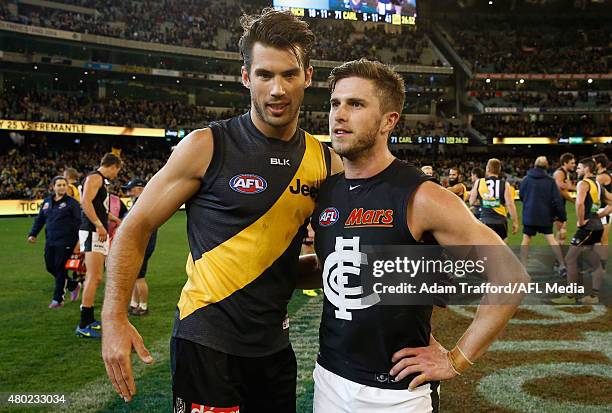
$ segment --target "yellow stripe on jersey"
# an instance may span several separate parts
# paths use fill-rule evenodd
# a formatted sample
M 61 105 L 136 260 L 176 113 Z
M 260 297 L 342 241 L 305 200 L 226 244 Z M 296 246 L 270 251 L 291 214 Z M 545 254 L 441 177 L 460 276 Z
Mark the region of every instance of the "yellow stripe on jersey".
M 505 217 L 507 216 L 507 211 L 505 205 L 501 204 L 501 194 L 496 194 L 496 188 L 489 188 L 487 184 L 486 178 L 481 178 L 478 183 L 478 193 L 481 199 L 481 206 L 492 210 L 498 214 Z M 501 188 L 497 188 L 500 192 L 505 191 L 505 187 Z
M 190 253 L 187 261 L 186 268 L 188 279 L 182 291 L 178 305 L 181 320 L 199 309 L 222 300 L 251 283 L 261 275 L 285 252 L 307 218 L 311 216 L 315 206 L 315 198 L 291 193 L 289 187 L 299 179 L 301 185 L 319 188 L 328 175 L 322 144 L 310 134 L 305 133 L 305 153 L 298 169 L 282 194 L 270 209 L 253 223 L 231 238 L 207 252 L 195 262 Z
M 469 200 L 469 193 L 465 184 L 461 183 L 459 184 L 463 187 L 463 191 L 462 198 L 464 202 L 470 201 Z
M 598 183 L 591 179 L 584 179 L 589 185 L 589 194 L 591 198 L 592 202 L 591 211 L 586 211 L 587 215 L 590 212 L 597 212 L 601 205 L 601 198 L 600 187 Z

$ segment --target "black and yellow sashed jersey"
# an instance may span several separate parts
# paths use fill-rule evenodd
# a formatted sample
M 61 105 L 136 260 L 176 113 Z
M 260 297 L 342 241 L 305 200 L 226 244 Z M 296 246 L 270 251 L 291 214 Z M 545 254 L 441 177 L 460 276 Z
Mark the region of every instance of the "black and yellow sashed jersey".
M 273 354 L 289 345 L 287 306 L 295 286 L 299 253 L 307 222 L 313 212 L 318 189 L 330 173 L 330 154 L 328 148 L 311 135 L 299 129 L 291 140 L 286 142 L 265 137 L 255 126 L 248 114 L 210 125 L 214 138 L 214 154 L 199 191 L 186 203 L 188 236 L 190 251 L 186 266 L 188 278 L 179 300 L 173 335 L 234 355 L 255 357 Z

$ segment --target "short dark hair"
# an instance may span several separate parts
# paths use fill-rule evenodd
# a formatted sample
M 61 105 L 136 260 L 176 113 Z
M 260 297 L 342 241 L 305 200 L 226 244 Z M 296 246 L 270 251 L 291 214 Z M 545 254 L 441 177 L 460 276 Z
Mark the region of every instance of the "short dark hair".
M 65 170 L 64 175 L 65 173 L 66 178 L 70 179 L 74 179 L 74 180 L 78 179 L 79 175 L 77 171 L 73 168 L 67 167 Z
M 451 170 L 458 171 L 456 172 L 460 173 L 460 170 L 458 166 L 451 166 L 449 169 L 449 173 Z
M 62 176 L 56 176 L 52 179 L 51 184 L 51 186 L 55 186 L 56 182 L 60 180 L 62 180 L 66 182 L 67 185 L 68 183 L 68 182 L 66 178 Z
M 116 166 L 120 167 L 124 164 L 120 157 L 112 153 L 106 153 L 103 157 L 101 161 L 101 166 L 103 167 L 107 167 Z
M 333 92 L 339 80 L 352 77 L 357 77 L 373 81 L 379 93 L 380 101 L 383 108 L 384 112 L 393 111 L 402 113 L 405 97 L 405 87 L 403 78 L 391 67 L 380 62 L 376 61 L 371 61 L 364 58 L 347 62 L 337 67 L 332 70 L 328 79 L 329 91 Z
M 594 162 L 593 158 L 584 158 L 579 161 L 580 164 L 589 168 L 590 172 L 594 172 L 595 170 L 595 160 Z
M 310 66 L 310 54 L 315 41 L 315 35 L 310 29 L 307 23 L 297 18 L 289 10 L 281 11 L 270 8 L 264 8 L 260 15 L 243 15 L 240 20 L 241 25 L 244 30 L 243 34 L 239 41 L 239 50 L 246 69 L 250 72 L 252 60 L 252 52 L 254 44 L 259 42 L 264 45 L 286 50 L 293 52 L 304 71 Z
M 596 165 L 598 163 L 600 164 L 605 168 L 607 169 L 609 165 L 609 159 L 606 154 L 602 153 L 600 153 L 593 156 L 593 159 Z
M 485 176 L 485 174 L 481 167 L 474 167 L 471 172 L 471 173 L 475 175 L 479 178 L 484 178 Z
M 561 155 L 560 160 L 561 166 L 569 162 L 573 159 L 575 159 L 575 156 L 571 153 L 568 152 Z

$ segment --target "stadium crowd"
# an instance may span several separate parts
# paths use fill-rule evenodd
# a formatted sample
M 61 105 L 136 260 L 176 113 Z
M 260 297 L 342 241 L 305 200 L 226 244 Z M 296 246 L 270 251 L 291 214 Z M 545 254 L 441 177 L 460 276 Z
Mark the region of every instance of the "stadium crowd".
M 24 24 L 132 40 L 214 50 L 238 52 L 238 40 L 243 32 L 238 18 L 243 12 L 252 13 L 270 4 L 266 2 L 202 2 L 187 0 L 141 2 L 127 2 L 119 0 L 108 0 L 92 2 L 88 0 L 71 0 L 62 2 L 93 9 L 91 14 L 80 13 L 30 4 L 19 3 L 17 15 L 12 15 L 5 9 L 0 18 Z M 314 59 L 342 61 L 365 57 L 390 63 L 442 65 L 439 60 L 423 62 L 420 57 L 424 49 L 428 47 L 428 42 L 422 31 L 405 28 L 400 35 L 386 33 L 382 25 L 359 32 L 354 25 L 310 19 L 306 19 L 318 36 L 312 55 Z
M 558 117 L 559 116 L 548 117 L 543 120 L 532 121 L 522 116 L 505 116 L 481 115 L 474 118 L 472 122 L 473 127 L 488 137 L 521 136 L 548 137 L 557 138 L 575 136 L 610 136 L 612 132 L 612 120 L 606 124 L 600 125 L 595 122 L 592 117 L 585 115 L 572 117 L 568 116 Z
M 444 21 L 451 38 L 451 42 L 461 57 L 470 62 L 477 72 L 513 73 L 609 73 L 610 40 L 612 36 L 610 27 L 595 21 L 583 22 L 555 21 L 551 19 L 545 22 L 536 18 L 530 19 L 505 16 L 501 17 L 482 16 Z
M 529 92 L 504 92 L 496 90 L 489 91 L 472 91 L 468 92 L 469 95 L 479 98 L 484 105 L 494 107 L 504 106 L 521 107 L 530 106 L 534 107 L 557 108 L 561 107 L 568 108 L 587 108 L 610 107 L 611 99 L 609 92 L 581 91 L 572 93 L 568 92 L 551 92 L 547 93 Z

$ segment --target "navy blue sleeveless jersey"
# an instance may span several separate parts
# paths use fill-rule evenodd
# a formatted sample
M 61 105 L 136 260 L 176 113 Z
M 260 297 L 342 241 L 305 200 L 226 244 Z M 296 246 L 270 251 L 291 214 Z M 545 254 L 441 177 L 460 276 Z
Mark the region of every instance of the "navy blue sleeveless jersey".
M 102 178 L 102 184 L 99 188 L 92 202 L 93 207 L 97 217 L 102 223 L 105 229 L 108 229 L 109 194 L 106 189 L 106 185 L 110 183 L 107 178 L 98 171 L 91 172 L 88 176 L 95 175 L 100 175 Z M 95 232 L 96 230 L 96 226 L 89 219 L 82 209 L 80 230 Z
M 418 245 L 407 225 L 407 205 L 409 199 L 420 184 L 431 179 L 417 168 L 396 159 L 390 166 L 375 176 L 365 179 L 346 179 L 344 173 L 331 176 L 321 188 L 312 221 L 315 232 L 315 250 L 323 268 L 324 303 L 319 335 L 320 343 L 318 362 L 324 368 L 351 381 L 375 387 L 393 389 L 406 389 L 414 375 L 395 383 L 388 373 L 393 366 L 391 359 L 395 352 L 405 347 L 421 347 L 428 346 L 431 328 L 430 321 L 433 306 L 398 306 L 368 305 L 360 298 L 350 298 L 347 292 L 350 288 L 359 288 L 359 262 L 360 247 L 364 245 Z M 344 285 L 338 279 L 343 276 L 349 277 Z
M 298 258 L 307 220 L 312 215 L 318 190 L 330 173 L 330 153 L 328 148 L 311 135 L 299 129 L 289 141 L 267 138 L 253 124 L 250 113 L 241 116 L 210 124 L 214 142 L 214 153 L 199 190 L 186 204 L 188 237 L 190 252 L 186 266 L 188 278 L 180 297 L 172 336 L 189 340 L 228 354 L 252 357 L 270 355 L 289 346 L 287 306 L 296 284 Z

